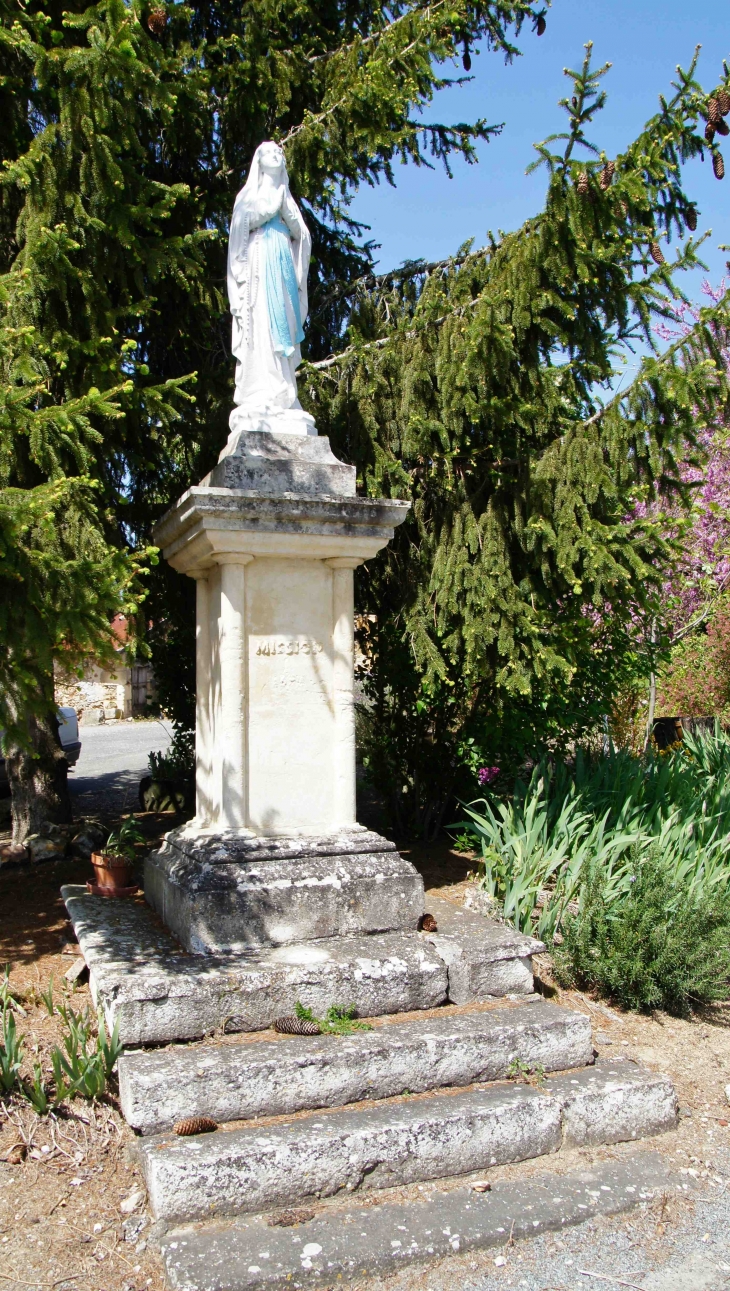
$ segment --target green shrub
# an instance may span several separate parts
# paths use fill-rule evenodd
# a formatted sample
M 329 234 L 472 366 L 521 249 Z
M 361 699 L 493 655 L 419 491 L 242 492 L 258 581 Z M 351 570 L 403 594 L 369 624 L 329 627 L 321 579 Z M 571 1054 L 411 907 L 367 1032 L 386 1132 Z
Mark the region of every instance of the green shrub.
M 555 949 L 556 976 L 561 985 L 596 990 L 629 1009 L 642 1010 L 657 1008 L 684 1015 L 694 1006 L 730 997 L 730 893 L 726 887 L 700 888 L 689 879 L 676 882 L 665 861 L 652 856 L 636 864 L 632 882 L 617 900 L 599 866 L 593 865 L 586 877 L 578 914 L 563 921 L 563 944 Z

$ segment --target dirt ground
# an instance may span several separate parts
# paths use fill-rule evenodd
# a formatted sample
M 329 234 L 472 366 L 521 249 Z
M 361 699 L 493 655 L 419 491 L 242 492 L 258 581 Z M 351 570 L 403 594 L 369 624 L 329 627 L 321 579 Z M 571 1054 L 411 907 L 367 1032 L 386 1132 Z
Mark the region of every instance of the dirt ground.
M 121 1117 L 113 1078 L 110 1091 L 94 1105 L 79 1099 L 42 1119 L 19 1096 L 0 1098 L 0 1289 L 57 1288 L 61 1291 L 164 1291 L 163 1273 L 157 1250 L 137 1221 L 144 1212 L 140 1177 L 127 1152 L 134 1136 Z M 668 1072 L 676 1084 L 682 1112 L 678 1129 L 651 1144 L 708 1188 L 726 1184 L 717 1162 L 730 1152 L 730 1109 L 724 1088 L 730 1084 L 730 1005 L 714 1007 L 691 1019 L 624 1014 L 579 993 L 558 991 L 552 983 L 549 956 L 541 956 L 535 964 L 544 993 L 591 1016 L 597 1052 L 635 1057 L 652 1069 Z M 63 978 L 77 956 L 59 892 L 63 882 L 83 882 L 91 875 L 89 862 L 71 860 L 33 867 L 7 867 L 0 871 L 0 965 L 9 964 L 11 984 L 25 1013 L 16 1020 L 25 1040 L 27 1069 L 38 1060 L 47 1069 L 49 1048 L 60 1039 L 60 1018 L 50 1017 L 42 996 L 53 978 L 55 1002 L 67 999 L 75 1010 L 92 1007 L 87 985 L 69 985 Z M 441 846 L 402 849 L 422 872 L 429 892 L 461 903 L 470 867 L 469 859 Z M 460 1259 L 431 1272 L 403 1274 L 397 1285 L 459 1286 Z M 150 844 L 172 823 L 171 817 L 141 817 Z M 671 1214 L 651 1217 L 654 1238 L 672 1222 Z M 518 1168 L 539 1173 L 551 1167 L 544 1159 Z M 616 1151 L 601 1149 L 579 1154 L 581 1162 Z M 562 1156 L 550 1159 L 558 1172 L 572 1162 Z M 621 1229 L 626 1219 L 606 1221 Z M 480 1268 L 480 1259 L 463 1267 Z

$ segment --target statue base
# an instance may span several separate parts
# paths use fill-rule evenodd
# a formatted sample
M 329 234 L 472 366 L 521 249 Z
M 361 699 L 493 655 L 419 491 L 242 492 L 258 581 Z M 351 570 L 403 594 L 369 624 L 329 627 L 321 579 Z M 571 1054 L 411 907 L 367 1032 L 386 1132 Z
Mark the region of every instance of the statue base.
M 391 842 L 360 827 L 327 835 L 273 839 L 196 830 L 194 825 L 168 832 L 160 849 L 148 858 L 145 869 L 145 898 L 187 950 L 195 954 L 244 954 L 264 947 L 390 932 L 415 932 L 424 910 L 424 883 L 414 867 L 400 855 Z
M 274 409 L 263 412 L 234 407 L 229 418 L 230 435 L 227 443 L 220 455 L 219 462 L 235 450 L 238 435 L 245 433 L 267 432 L 273 434 L 308 436 L 318 436 L 314 418 L 302 408 Z

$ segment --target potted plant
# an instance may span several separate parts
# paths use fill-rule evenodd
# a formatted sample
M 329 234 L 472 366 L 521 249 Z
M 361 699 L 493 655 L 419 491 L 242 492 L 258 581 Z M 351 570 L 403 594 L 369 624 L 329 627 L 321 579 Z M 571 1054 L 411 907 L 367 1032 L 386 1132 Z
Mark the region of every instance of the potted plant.
M 131 816 L 123 822 L 119 828 L 109 834 L 103 852 L 91 854 L 91 861 L 95 871 L 95 883 L 87 884 L 88 888 L 97 895 L 108 896 L 123 896 L 133 894 L 137 889 L 134 878 L 135 844 L 145 841 L 135 818 Z

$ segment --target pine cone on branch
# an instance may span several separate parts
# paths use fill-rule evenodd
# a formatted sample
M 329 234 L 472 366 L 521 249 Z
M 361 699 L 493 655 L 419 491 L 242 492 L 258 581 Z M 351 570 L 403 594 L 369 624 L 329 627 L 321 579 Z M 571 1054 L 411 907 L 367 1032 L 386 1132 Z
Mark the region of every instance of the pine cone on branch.
M 218 1127 L 216 1121 L 209 1117 L 199 1115 L 185 1118 L 174 1125 L 174 1132 L 180 1136 L 191 1136 L 203 1133 L 207 1133 L 215 1131 Z
M 465 42 L 463 48 L 462 63 L 464 70 L 468 72 L 471 70 L 472 62 L 468 44 Z
M 721 89 L 716 95 L 719 111 L 721 116 L 724 117 L 730 113 L 730 94 L 726 89 Z
M 717 122 L 721 115 L 718 101 L 716 97 L 711 97 L 708 101 L 707 109 L 708 111 L 708 118 L 710 122 L 715 123 Z
M 148 16 L 147 23 L 148 28 L 151 33 L 156 36 L 160 36 L 164 32 L 168 19 L 167 12 L 163 9 L 158 7 L 151 10 Z
M 312 1036 L 321 1034 L 321 1029 L 317 1023 L 308 1019 L 295 1016 L 283 1016 L 276 1019 L 273 1024 L 274 1028 L 278 1033 L 295 1035 Z
M 715 134 L 715 126 L 712 121 L 708 121 L 705 127 L 704 136 L 707 142 L 711 144 Z
M 611 185 L 615 171 L 615 163 L 612 161 L 608 161 L 601 172 L 599 182 L 600 188 L 605 192 Z
M 657 265 L 661 265 L 665 263 L 665 258 L 658 243 L 653 241 L 650 245 L 650 253 L 652 258 Z
M 686 227 L 692 232 L 696 231 L 698 221 L 697 212 L 694 207 L 690 206 L 687 209 L 684 216 Z
M 730 134 L 730 126 L 721 118 L 719 118 L 715 125 L 715 127 L 717 134 L 724 137 Z
M 589 185 L 589 178 L 587 172 L 585 170 L 579 174 L 576 186 L 578 192 L 581 196 L 587 193 Z
M 713 160 L 712 162 L 714 175 L 719 180 L 723 180 L 725 173 L 725 168 L 723 156 L 719 151 L 713 152 Z
M 546 29 L 546 21 L 544 15 L 539 15 L 536 21 L 535 28 L 537 36 L 540 37 L 543 35 Z

